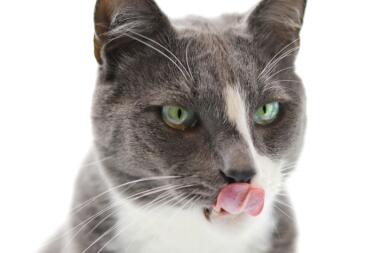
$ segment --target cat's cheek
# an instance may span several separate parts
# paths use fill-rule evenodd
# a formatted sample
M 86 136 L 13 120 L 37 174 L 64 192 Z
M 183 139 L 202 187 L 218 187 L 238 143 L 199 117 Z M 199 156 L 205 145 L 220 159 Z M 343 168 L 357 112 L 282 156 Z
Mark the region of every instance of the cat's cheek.
M 297 139 L 301 134 L 300 130 L 299 123 L 296 118 L 289 118 L 285 117 L 277 124 L 269 127 L 259 128 L 255 128 L 253 133 L 255 142 L 258 150 L 262 155 L 269 157 L 274 160 L 280 160 L 289 153 L 297 144 Z

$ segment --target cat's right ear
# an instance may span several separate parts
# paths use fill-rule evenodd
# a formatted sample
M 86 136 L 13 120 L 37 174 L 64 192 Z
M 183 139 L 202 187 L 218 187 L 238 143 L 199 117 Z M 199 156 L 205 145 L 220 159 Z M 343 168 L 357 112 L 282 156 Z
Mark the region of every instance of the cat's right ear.
M 122 48 L 129 49 L 131 41 L 137 42 L 141 40 L 148 40 L 144 38 L 149 38 L 159 40 L 173 32 L 170 22 L 153 0 L 97 0 L 94 19 L 95 23 L 94 50 L 95 56 L 100 65 L 114 52 L 113 48 Z

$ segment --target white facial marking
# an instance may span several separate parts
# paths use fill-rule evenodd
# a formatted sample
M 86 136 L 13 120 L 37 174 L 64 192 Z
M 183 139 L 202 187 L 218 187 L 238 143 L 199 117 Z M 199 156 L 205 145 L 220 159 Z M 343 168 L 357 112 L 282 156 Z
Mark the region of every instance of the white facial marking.
M 231 123 L 236 126 L 236 128 L 240 134 L 246 142 L 255 164 L 256 166 L 257 162 L 256 159 L 258 155 L 254 146 L 252 138 L 249 127 L 248 114 L 246 107 L 245 99 L 242 97 L 238 88 L 234 88 L 230 86 L 227 86 L 225 91 L 226 95 L 226 99 L 227 111 L 228 118 Z
M 252 184 L 263 188 L 270 198 L 280 190 L 281 184 L 281 175 L 280 170 L 281 162 L 277 162 L 272 160 L 266 156 L 263 156 L 258 153 L 254 145 L 252 135 L 249 126 L 249 113 L 246 106 L 246 100 L 237 87 L 227 86 L 225 90 L 225 97 L 228 120 L 234 125 L 247 144 L 254 163 L 257 170 L 257 176 L 252 180 Z

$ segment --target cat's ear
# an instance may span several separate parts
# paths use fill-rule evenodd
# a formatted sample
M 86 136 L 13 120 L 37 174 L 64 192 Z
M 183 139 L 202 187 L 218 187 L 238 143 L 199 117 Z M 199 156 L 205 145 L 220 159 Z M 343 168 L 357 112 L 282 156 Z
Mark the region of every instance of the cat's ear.
M 117 42 L 124 43 L 124 46 L 129 47 L 129 42 L 134 41 L 147 40 L 143 38 L 150 38 L 154 39 L 162 34 L 169 33 L 173 31 L 170 23 L 167 17 L 162 12 L 153 0 L 97 0 L 94 19 L 95 23 L 94 52 L 97 60 L 101 65 L 103 62 L 103 58 L 108 56 L 108 49 L 104 46 L 111 42 Z
M 249 32 L 257 38 L 259 45 L 268 46 L 271 51 L 278 50 L 290 43 L 297 47 L 299 43 L 299 34 L 302 27 L 304 14 L 307 0 L 262 0 L 256 8 L 248 15 L 247 20 L 248 28 Z

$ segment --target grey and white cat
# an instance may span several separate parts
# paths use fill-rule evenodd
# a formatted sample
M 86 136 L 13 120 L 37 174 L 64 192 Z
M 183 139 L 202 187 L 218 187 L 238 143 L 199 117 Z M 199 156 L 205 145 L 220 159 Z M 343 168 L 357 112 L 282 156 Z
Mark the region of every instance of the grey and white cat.
M 93 105 L 94 148 L 79 175 L 75 191 L 74 206 L 68 223 L 43 252 L 48 253 L 94 253 L 99 252 L 124 253 L 263 253 L 294 253 L 296 232 L 292 211 L 284 190 L 285 178 L 296 164 L 302 145 L 305 126 L 305 95 L 301 81 L 295 73 L 294 64 L 299 47 L 299 36 L 306 4 L 306 0 L 263 0 L 251 11 L 244 15 L 227 15 L 214 19 L 192 17 L 171 22 L 152 0 L 98 0 L 95 13 L 95 55 L 99 65 L 99 74 Z

